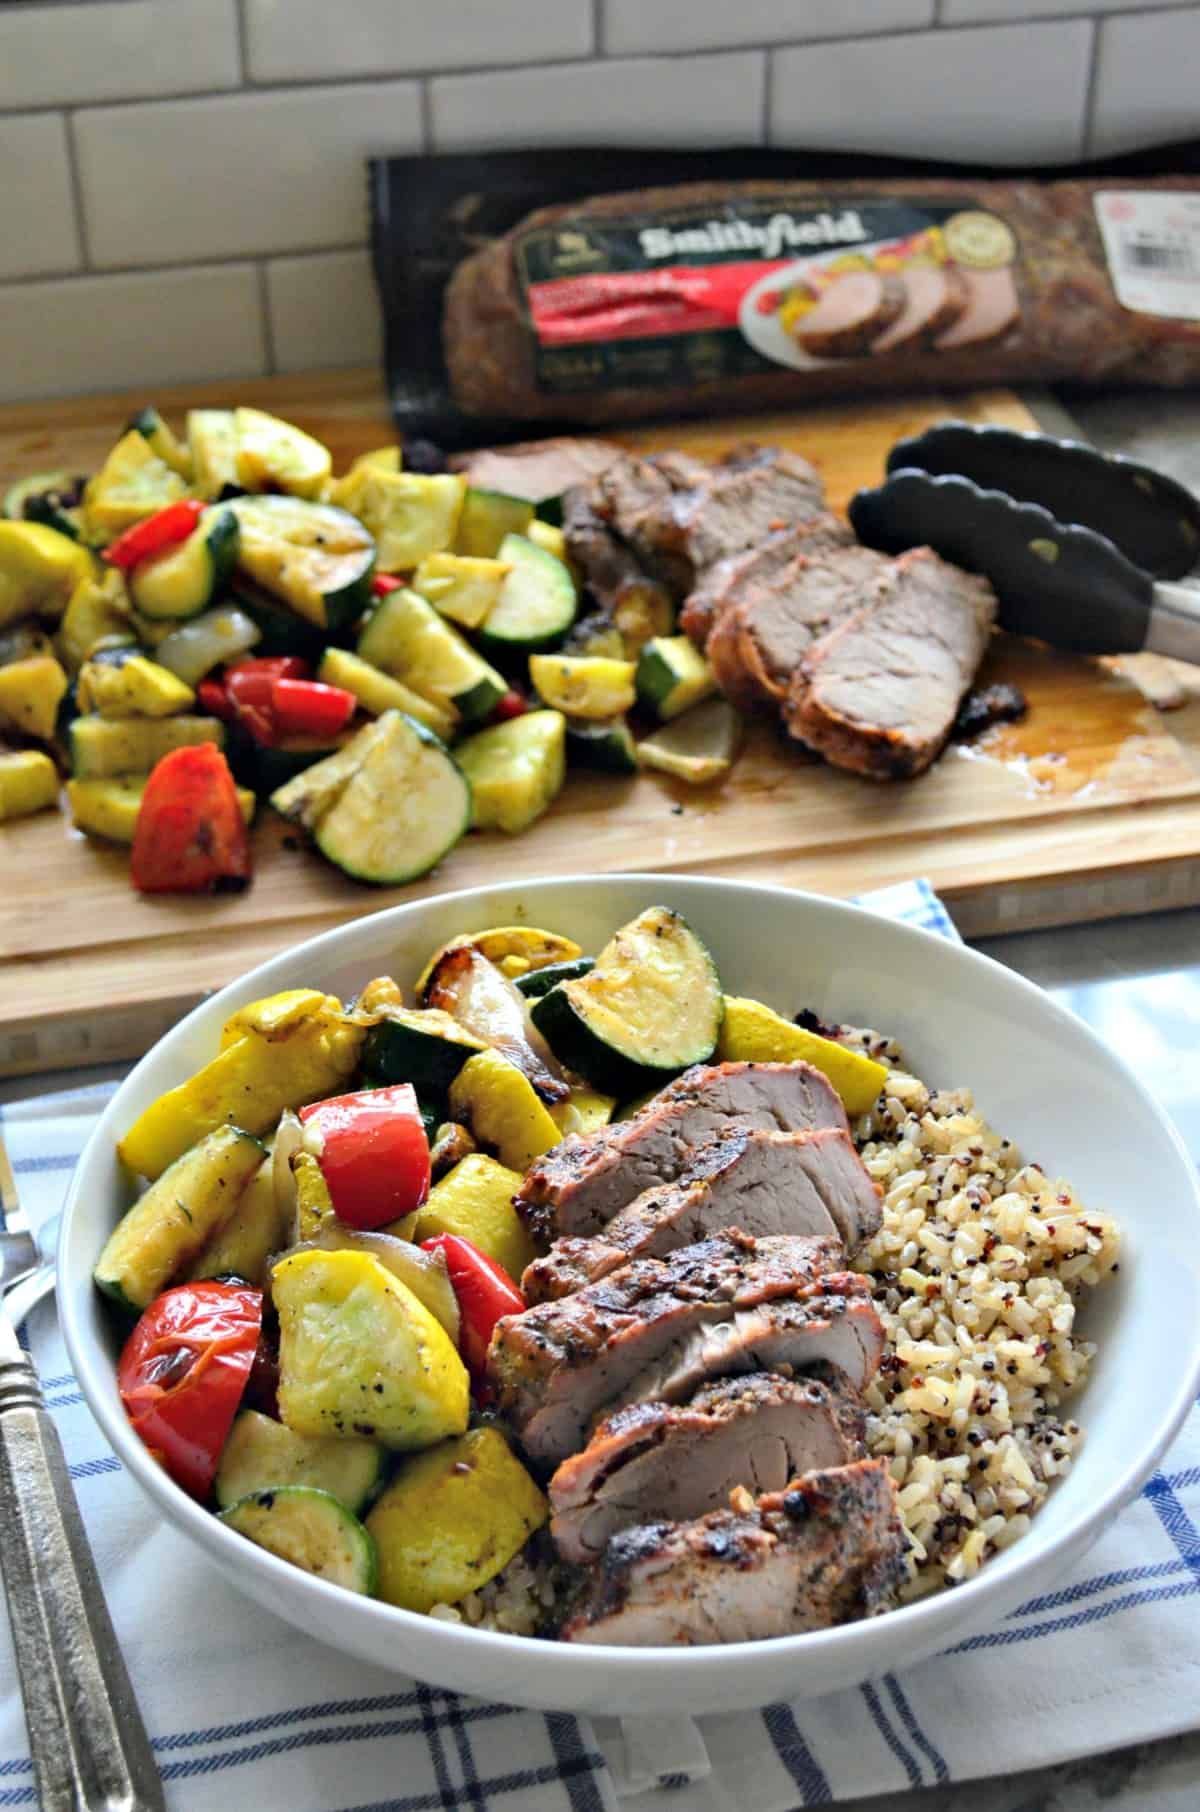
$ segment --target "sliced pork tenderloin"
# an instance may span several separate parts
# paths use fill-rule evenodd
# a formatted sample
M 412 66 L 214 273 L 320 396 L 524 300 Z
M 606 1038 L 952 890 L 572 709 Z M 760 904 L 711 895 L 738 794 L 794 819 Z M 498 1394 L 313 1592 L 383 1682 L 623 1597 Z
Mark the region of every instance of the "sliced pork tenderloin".
M 1021 310 L 1011 266 L 992 270 L 960 272 L 967 291 L 965 306 L 954 323 L 938 337 L 935 343 L 938 351 L 946 351 L 999 338 L 1018 322 Z
M 897 276 L 869 270 L 845 272 L 828 285 L 811 310 L 801 317 L 792 331 L 799 346 L 811 356 L 822 360 L 858 356 L 871 350 L 874 342 L 902 315 L 907 299 L 904 285 Z
M 703 651 L 722 612 L 739 604 L 761 586 L 772 586 L 797 555 L 823 552 L 834 546 L 854 545 L 853 531 L 840 519 L 823 512 L 806 521 L 768 534 L 758 546 L 728 557 L 707 568 L 679 611 L 679 627 Z
M 879 1228 L 881 1190 L 869 1176 L 848 1134 L 837 1127 L 793 1134 L 735 1126 L 698 1149 L 675 1183 L 641 1193 L 608 1222 L 601 1236 L 560 1240 L 527 1268 L 521 1281 L 527 1303 L 556 1300 L 638 1258 L 663 1256 L 733 1227 L 756 1238 L 784 1234 L 823 1236 L 839 1240 L 850 1251 Z
M 735 690 L 725 695 L 752 701 L 754 708 L 775 710 L 785 698 L 794 673 L 810 647 L 838 623 L 881 598 L 893 562 L 874 550 L 856 545 L 798 558 L 775 588 L 762 588 L 720 621 L 708 645 L 715 673 L 718 665 L 713 651 L 728 624 L 732 629 L 730 654 L 722 665 Z
M 722 1644 L 794 1634 L 840 1624 L 887 1607 L 904 1578 L 907 1543 L 890 1474 L 880 1461 L 862 1460 L 850 1465 L 814 1472 L 754 1501 L 748 1494 L 737 1494 L 736 1506 L 687 1522 L 656 1522 L 626 1529 L 610 1539 L 589 1593 L 559 1632 L 566 1641 L 635 1646 Z
M 598 1233 L 612 1216 L 646 1189 L 674 1182 L 690 1161 L 694 1151 L 730 1123 L 788 1132 L 830 1127 L 850 1131 L 841 1099 L 823 1074 L 806 1063 L 762 1064 L 741 1062 L 694 1066 L 666 1087 L 630 1119 L 585 1135 L 570 1135 L 531 1167 L 514 1199 L 534 1236 L 546 1242 L 555 1237 Z
M 988 644 L 998 605 L 988 581 L 942 561 L 931 549 L 910 550 L 896 561 L 879 600 L 842 622 L 812 646 L 793 677 L 783 713 L 789 732 L 836 766 L 879 780 L 920 774 L 936 758 L 950 734 L 960 702 L 972 684 Z
M 782 1490 L 791 1479 L 807 1472 L 841 1465 L 864 1456 L 865 1413 L 860 1398 L 837 1368 L 825 1366 L 802 1378 L 789 1379 L 762 1373 L 723 1379 L 702 1387 L 689 1402 L 677 1405 L 645 1403 L 621 1411 L 600 1423 L 584 1451 L 562 1462 L 550 1482 L 551 1532 L 562 1556 L 577 1563 L 595 1561 L 612 1535 L 634 1524 L 661 1519 L 688 1520 L 725 1507 L 735 1486 L 760 1494 Z
M 488 1373 L 501 1407 L 534 1460 L 554 1465 L 578 1449 L 597 1416 L 630 1402 L 683 1399 L 708 1378 L 761 1369 L 802 1368 L 823 1359 L 840 1366 L 858 1389 L 872 1376 L 882 1351 L 882 1328 L 861 1274 L 830 1271 L 841 1250 L 838 1241 L 784 1237 L 756 1241 L 734 1232 L 657 1259 L 641 1259 L 561 1300 L 541 1304 L 497 1323 L 488 1355 Z
M 873 341 L 870 350 L 875 355 L 909 346 L 914 341 L 926 343 L 949 331 L 964 313 L 970 299 L 970 291 L 963 275 L 955 265 L 911 266 L 901 276 L 905 291 L 905 306 L 890 326 Z

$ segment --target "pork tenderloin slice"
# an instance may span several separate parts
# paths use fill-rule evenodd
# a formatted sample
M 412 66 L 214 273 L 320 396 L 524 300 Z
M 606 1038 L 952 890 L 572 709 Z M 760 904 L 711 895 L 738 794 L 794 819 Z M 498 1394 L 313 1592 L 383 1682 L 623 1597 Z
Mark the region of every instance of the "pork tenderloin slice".
M 824 487 L 815 469 L 799 455 L 780 448 L 762 448 L 751 457 L 749 449 L 737 462 L 713 468 L 708 484 L 678 492 L 646 512 L 637 527 L 633 545 L 649 559 L 685 576 L 680 591 L 690 591 L 700 574 L 719 561 L 760 544 L 769 534 L 797 523 L 810 521 L 825 510 Z
M 998 606 L 989 582 L 946 563 L 926 547 L 902 555 L 885 581 L 881 599 L 845 620 L 812 646 L 793 677 L 783 712 L 788 731 L 835 765 L 877 779 L 912 776 L 928 768 L 948 739 L 961 700 L 970 687 L 986 650 Z
M 961 276 L 967 292 L 966 305 L 954 323 L 935 340 L 936 350 L 945 351 L 998 339 L 1020 320 L 1020 305 L 1011 266 L 988 271 L 962 271 Z
M 735 1232 L 678 1251 L 667 1258 L 638 1260 L 566 1298 L 542 1304 L 498 1321 L 488 1353 L 488 1372 L 501 1406 L 534 1459 L 555 1464 L 579 1447 L 595 1417 L 610 1407 L 663 1394 L 641 1385 L 657 1368 L 671 1370 L 694 1336 L 747 1310 L 819 1292 L 824 1273 L 839 1260 L 839 1241 L 783 1237 L 756 1241 Z M 843 1366 L 858 1385 L 865 1380 L 864 1347 L 837 1341 L 849 1351 L 851 1366 Z M 761 1369 L 734 1354 L 705 1375 Z M 865 1282 L 857 1277 L 852 1288 L 870 1305 Z M 810 1351 L 809 1359 L 827 1357 L 840 1364 L 837 1353 Z M 828 1320 L 827 1298 L 821 1296 L 822 1312 Z
M 928 342 L 953 327 L 967 308 L 970 292 L 963 274 L 956 265 L 913 266 L 905 270 L 901 279 L 905 290 L 905 305 L 893 323 L 872 343 L 871 354 L 876 355 L 919 341 Z
M 610 1537 L 630 1525 L 654 1519 L 688 1520 L 724 1507 L 736 1485 L 758 1494 L 782 1490 L 790 1479 L 813 1470 L 842 1465 L 864 1455 L 865 1413 L 860 1398 L 843 1375 L 828 1365 L 803 1378 L 787 1379 L 760 1373 L 720 1380 L 703 1387 L 685 1404 L 646 1403 L 621 1411 L 600 1423 L 584 1451 L 561 1463 L 550 1482 L 551 1532 L 562 1556 L 583 1564 L 597 1559 Z
M 830 359 L 858 356 L 872 349 L 873 342 L 900 317 L 906 303 L 905 285 L 894 275 L 865 270 L 847 272 L 830 283 L 810 312 L 802 317 L 792 332 L 802 349 L 815 358 Z
M 810 647 L 836 624 L 879 599 L 893 562 L 874 550 L 857 545 L 799 558 L 774 587 L 762 587 L 735 611 L 736 636 L 733 659 L 741 695 L 754 697 L 759 707 L 777 708 L 786 695 L 793 674 Z M 730 618 L 723 616 L 712 638 L 713 646 Z
M 724 609 L 736 607 L 761 585 L 771 585 L 799 554 L 816 554 L 837 546 L 855 545 L 853 532 L 845 522 L 823 511 L 810 520 L 768 534 L 758 546 L 725 558 L 706 569 L 681 607 L 679 626 L 703 651 Z
M 533 1235 L 547 1242 L 555 1236 L 598 1234 L 614 1214 L 646 1189 L 675 1181 L 696 1150 L 731 1122 L 778 1131 L 801 1131 L 830 1126 L 849 1132 L 845 1108 L 823 1073 L 806 1063 L 758 1064 L 741 1062 L 695 1066 L 673 1081 L 631 1119 L 589 1134 L 569 1136 L 531 1167 L 514 1199 Z
M 502 492 L 537 504 L 565 493 L 570 488 L 588 484 L 618 458 L 625 457 L 623 450 L 613 442 L 579 436 L 547 438 L 453 455 L 448 462 L 450 469 L 461 473 L 472 487 Z
M 637 560 L 597 510 L 597 491 L 594 483 L 571 486 L 564 496 L 562 506 L 562 527 L 569 555 L 583 573 L 588 587 L 602 608 L 610 610 L 622 585 L 645 576 Z
M 870 1178 L 848 1134 L 835 1127 L 794 1134 L 737 1126 L 701 1147 L 675 1183 L 644 1192 L 609 1221 L 601 1238 L 560 1240 L 525 1270 L 521 1287 L 528 1303 L 558 1299 L 637 1258 L 659 1257 L 733 1227 L 756 1238 L 784 1234 L 830 1237 L 852 1249 L 879 1229 L 880 1189 Z
M 761 1639 L 833 1626 L 875 1612 L 891 1602 L 904 1577 L 907 1544 L 893 1482 L 881 1461 L 862 1460 L 810 1474 L 741 1507 L 724 1509 L 689 1522 L 656 1522 L 628 1528 L 610 1539 L 588 1595 L 565 1623 L 559 1635 L 566 1641 L 635 1646 L 702 1645 Z

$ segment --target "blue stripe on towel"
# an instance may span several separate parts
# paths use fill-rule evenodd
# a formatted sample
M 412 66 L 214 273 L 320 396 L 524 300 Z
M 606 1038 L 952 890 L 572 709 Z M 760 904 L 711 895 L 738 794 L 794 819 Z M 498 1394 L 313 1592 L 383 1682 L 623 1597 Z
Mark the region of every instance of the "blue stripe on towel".
M 894 1674 L 887 1674 L 883 1682 L 910 1737 L 932 1765 L 936 1783 L 943 1783 L 949 1779 L 949 1770 L 944 1758 L 922 1729 L 899 1682 Z
M 920 1765 L 897 1734 L 890 1722 L 874 1687 L 870 1682 L 863 1682 L 859 1690 L 878 1731 L 891 1753 L 904 1769 L 911 1787 L 919 1787 L 924 1784 Z
M 813 1754 L 797 1724 L 791 1706 L 778 1703 L 763 1710 L 763 1720 L 776 1752 L 803 1796 L 802 1802 L 805 1807 L 832 1803 L 833 1795 L 829 1780 Z

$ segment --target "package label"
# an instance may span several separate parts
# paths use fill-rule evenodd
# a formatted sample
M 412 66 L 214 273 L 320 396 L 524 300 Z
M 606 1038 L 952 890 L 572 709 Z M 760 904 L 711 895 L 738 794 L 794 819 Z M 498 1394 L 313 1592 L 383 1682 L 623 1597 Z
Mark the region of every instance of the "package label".
M 1093 204 L 1117 301 L 1131 311 L 1172 321 L 1200 322 L 1200 195 L 1182 191 L 1109 190 L 1096 193 Z
M 784 367 L 800 370 L 916 349 L 947 349 L 1001 337 L 1019 322 L 1018 242 L 1008 222 L 989 210 L 937 199 L 832 198 L 815 205 L 812 195 L 776 196 L 594 220 L 582 215 L 532 230 L 514 242 L 515 269 L 541 390 L 553 393 L 699 384 Z

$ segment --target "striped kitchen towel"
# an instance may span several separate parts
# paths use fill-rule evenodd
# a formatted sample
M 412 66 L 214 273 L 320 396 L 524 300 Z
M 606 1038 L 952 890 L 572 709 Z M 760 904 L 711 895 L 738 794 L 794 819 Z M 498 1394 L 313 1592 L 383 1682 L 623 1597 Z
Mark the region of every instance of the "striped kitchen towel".
M 465 1699 L 337 1654 L 249 1603 L 153 1513 L 106 1446 L 80 1397 L 48 1303 L 29 1330 L 123 1647 L 154 1742 L 172 1812 L 439 1812 L 614 1812 L 633 1794 L 639 1812 L 772 1812 L 1026 1768 L 1200 1726 L 1200 1410 L 1196 1410 L 1161 1470 L 1067 1582 L 1024 1605 L 1001 1625 L 912 1670 L 828 1698 L 703 1720 L 661 1719 L 642 1724 L 533 1713 Z M 35 1223 L 54 1212 L 108 1088 L 60 1094 L 6 1109 L 2 1123 L 23 1199 Z M 35 1805 L 7 1626 L 0 1620 L 0 1808 Z M 921 884 L 867 902 L 950 936 L 954 931 L 935 895 Z

